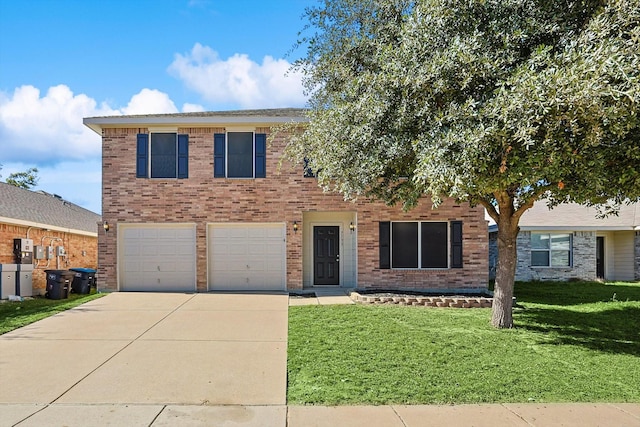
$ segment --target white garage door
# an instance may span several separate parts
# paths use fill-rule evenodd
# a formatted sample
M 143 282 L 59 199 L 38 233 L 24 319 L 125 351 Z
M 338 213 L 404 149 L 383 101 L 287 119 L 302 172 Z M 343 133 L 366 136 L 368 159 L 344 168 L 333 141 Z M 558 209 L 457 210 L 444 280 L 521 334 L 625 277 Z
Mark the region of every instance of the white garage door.
M 281 223 L 233 224 L 210 224 L 208 238 L 209 268 L 209 289 L 216 290 L 286 290 L 286 256 L 285 225 Z
M 119 236 L 119 289 L 123 291 L 196 291 L 195 224 L 120 224 L 118 228 Z

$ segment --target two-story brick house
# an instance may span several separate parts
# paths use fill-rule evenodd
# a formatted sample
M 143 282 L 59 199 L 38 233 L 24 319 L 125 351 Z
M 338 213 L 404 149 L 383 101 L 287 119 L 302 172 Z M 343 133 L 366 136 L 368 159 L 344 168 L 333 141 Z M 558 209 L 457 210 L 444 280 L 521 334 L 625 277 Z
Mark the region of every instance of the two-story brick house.
M 472 208 L 447 200 L 435 211 L 428 199 L 409 212 L 364 199 L 355 202 L 345 201 L 341 195 L 324 193 L 313 177 L 306 176 L 302 163 L 293 165 L 286 161 L 279 167 L 288 135 L 279 134 L 271 141 L 272 128 L 286 122 L 305 123 L 304 110 L 296 109 L 261 110 L 85 118 L 84 123 L 102 136 L 103 164 L 103 220 L 108 229 L 99 235 L 99 285 L 100 290 L 203 292 L 217 290 L 259 290 L 282 291 L 321 287 L 420 289 L 485 289 L 487 284 L 487 227 L 482 208 Z

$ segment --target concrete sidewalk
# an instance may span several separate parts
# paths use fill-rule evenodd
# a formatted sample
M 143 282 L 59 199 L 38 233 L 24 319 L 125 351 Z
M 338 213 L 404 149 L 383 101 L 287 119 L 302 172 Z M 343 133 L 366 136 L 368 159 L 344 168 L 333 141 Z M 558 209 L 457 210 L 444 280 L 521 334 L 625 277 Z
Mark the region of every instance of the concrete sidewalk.
M 259 406 L 230 405 L 222 406 L 195 405 L 85 404 L 54 404 L 49 405 L 33 404 L 0 404 L 0 426 L 49 426 L 84 427 L 112 425 L 117 426 L 220 426 L 253 427 L 387 427 L 533 427 L 561 426 L 568 427 L 640 427 L 640 404 L 506 404 L 441 406 L 437 405 L 415 406 L 345 406 L 336 407 L 316 406 L 289 406 L 281 405 Z
M 436 406 L 286 406 L 287 305 L 351 303 L 346 294 L 318 291 L 313 298 L 290 298 L 286 295 L 246 294 L 178 294 L 114 293 L 28 326 L 0 336 L 0 426 L 229 426 L 253 427 L 258 426 L 294 427 L 325 426 L 407 427 L 430 426 L 640 426 L 640 404 L 521 404 Z

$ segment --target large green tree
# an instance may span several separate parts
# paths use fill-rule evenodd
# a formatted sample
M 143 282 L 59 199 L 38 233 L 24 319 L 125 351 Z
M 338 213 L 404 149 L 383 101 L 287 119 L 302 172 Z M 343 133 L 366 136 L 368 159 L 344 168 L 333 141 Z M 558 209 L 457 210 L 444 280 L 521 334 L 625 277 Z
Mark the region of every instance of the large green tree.
M 305 12 L 308 24 L 301 34 L 300 44 L 307 52 L 295 65 L 305 76 L 305 86 L 310 95 L 309 125 L 290 142 L 287 153 L 295 159 L 306 158 L 324 188 L 343 193 L 347 198 L 372 197 L 410 209 L 428 194 L 436 207 L 444 196 L 484 206 L 498 225 L 498 254 L 492 324 L 501 328 L 513 327 L 512 302 L 517 253 L 516 241 L 520 216 L 543 197 L 551 205 L 572 201 L 590 204 L 639 200 L 640 192 L 640 119 L 637 112 L 640 99 L 640 3 L 635 0 L 325 0 Z

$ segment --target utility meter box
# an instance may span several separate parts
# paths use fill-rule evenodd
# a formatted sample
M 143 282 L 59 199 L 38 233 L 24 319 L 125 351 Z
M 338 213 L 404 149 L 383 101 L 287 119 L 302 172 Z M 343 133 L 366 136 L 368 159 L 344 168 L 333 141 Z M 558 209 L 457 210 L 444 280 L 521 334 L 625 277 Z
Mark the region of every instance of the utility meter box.
M 52 246 L 49 246 L 45 247 L 45 257 L 48 261 L 49 260 L 54 258 L 54 247 Z
M 14 239 L 14 253 L 21 252 L 33 252 L 33 240 L 31 239 L 25 239 L 17 238 L 19 239 Z
M 37 260 L 46 259 L 45 256 L 45 247 L 40 245 L 36 245 L 38 246 L 34 246 L 34 258 Z
M 14 252 L 16 264 L 33 264 L 33 239 L 23 239 L 19 238 L 14 240 Z
M 57 246 L 56 249 L 56 256 L 66 256 L 66 254 L 65 250 L 63 246 Z

